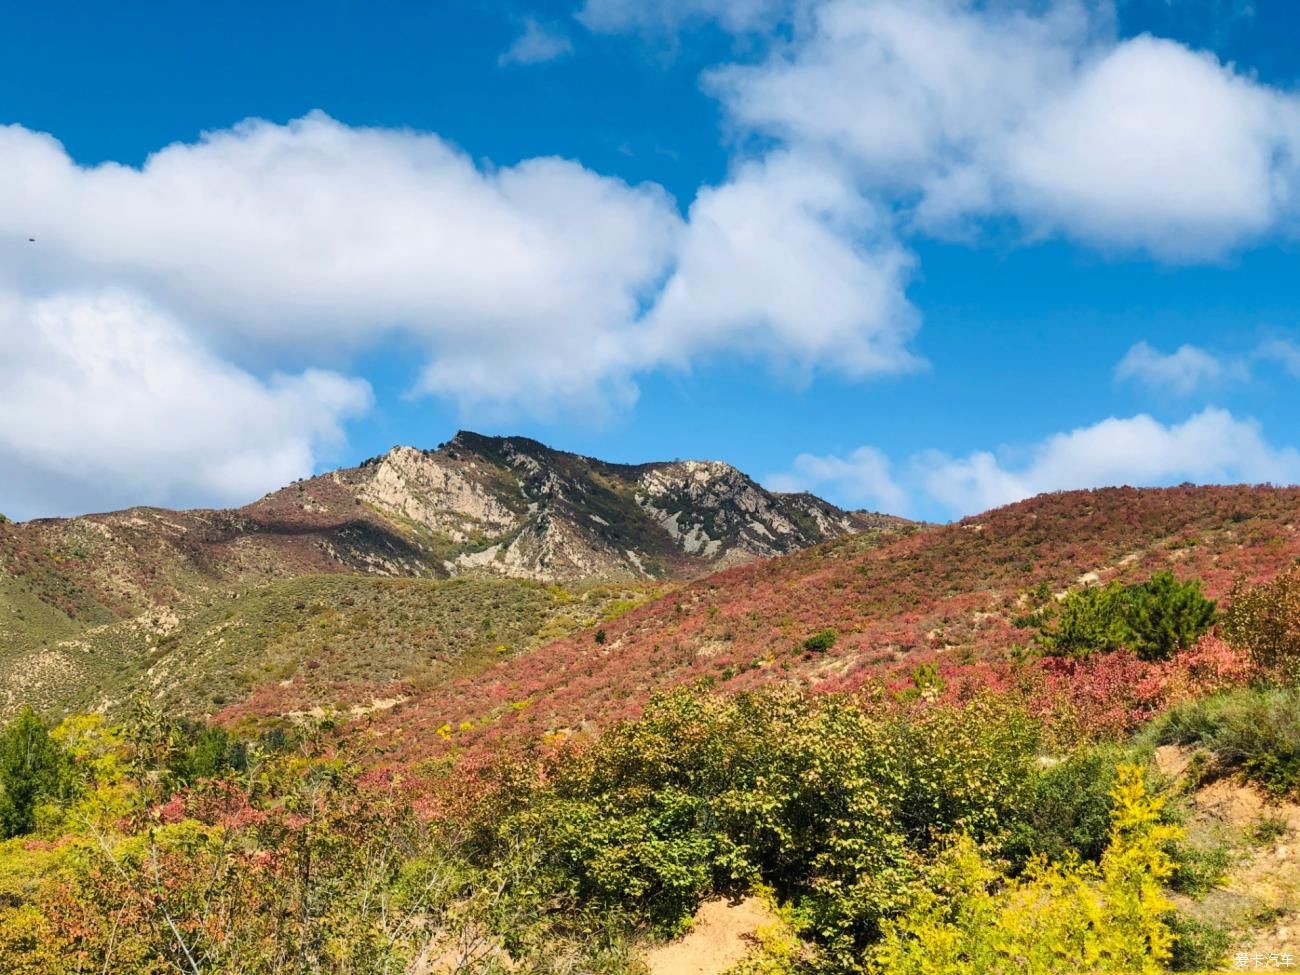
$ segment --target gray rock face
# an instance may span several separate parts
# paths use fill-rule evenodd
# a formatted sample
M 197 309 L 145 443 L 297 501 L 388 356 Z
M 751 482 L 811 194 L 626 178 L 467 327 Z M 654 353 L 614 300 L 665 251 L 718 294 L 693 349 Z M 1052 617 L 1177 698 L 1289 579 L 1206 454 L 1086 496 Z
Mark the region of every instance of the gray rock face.
M 559 451 L 523 437 L 489 437 L 463 431 L 434 451 L 400 446 L 359 466 L 325 476 L 427 553 L 432 568 L 449 574 L 490 573 L 543 580 L 683 578 L 758 558 L 782 554 L 867 528 L 886 527 L 878 516 L 849 513 L 811 495 L 770 493 L 731 465 L 707 460 L 620 465 Z

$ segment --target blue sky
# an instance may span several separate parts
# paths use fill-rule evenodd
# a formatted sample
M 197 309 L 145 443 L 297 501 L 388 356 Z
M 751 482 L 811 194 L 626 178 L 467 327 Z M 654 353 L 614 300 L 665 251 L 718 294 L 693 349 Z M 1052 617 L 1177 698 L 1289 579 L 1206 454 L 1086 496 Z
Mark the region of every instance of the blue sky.
M 49 3 L 0 6 L 0 333 L 0 511 L 22 518 L 125 506 L 238 504 L 297 476 L 360 460 L 400 442 L 433 447 L 459 427 L 523 435 L 612 460 L 719 457 L 782 489 L 809 488 L 839 503 L 947 519 L 1043 490 L 1117 483 L 1298 480 L 1300 105 L 1295 6 L 1281 2 L 964 3 L 959 0 L 587 0 L 575 3 Z

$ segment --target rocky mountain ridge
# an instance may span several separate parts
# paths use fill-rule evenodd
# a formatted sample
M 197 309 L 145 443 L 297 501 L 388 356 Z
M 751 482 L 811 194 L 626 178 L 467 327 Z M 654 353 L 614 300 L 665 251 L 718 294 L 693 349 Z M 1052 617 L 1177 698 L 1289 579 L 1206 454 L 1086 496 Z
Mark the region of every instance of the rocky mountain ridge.
M 480 572 L 543 580 L 682 578 L 764 557 L 782 554 L 865 529 L 901 526 L 903 520 L 843 511 L 812 495 L 770 493 L 734 467 L 717 461 L 676 461 L 631 465 L 613 464 L 552 449 L 526 437 L 493 438 L 462 431 L 435 451 L 399 446 L 363 464 L 292 485 L 249 507 L 249 512 L 296 519 L 363 506 L 389 523 L 425 554 L 430 572 L 451 575 Z

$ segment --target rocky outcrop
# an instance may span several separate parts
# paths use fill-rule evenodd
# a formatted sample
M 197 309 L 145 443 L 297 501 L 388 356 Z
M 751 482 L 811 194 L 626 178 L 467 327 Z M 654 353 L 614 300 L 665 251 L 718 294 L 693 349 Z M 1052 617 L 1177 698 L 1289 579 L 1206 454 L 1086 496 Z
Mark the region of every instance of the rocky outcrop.
M 409 521 L 463 544 L 482 534 L 501 535 L 521 527 L 522 517 L 485 486 L 484 479 L 475 477 L 474 464 L 462 465 L 451 461 L 438 452 L 427 452 L 408 447 L 397 447 L 364 470 L 357 489 L 359 499 L 385 514 Z
M 783 554 L 866 527 L 860 518 L 810 495 L 770 493 L 731 465 L 710 460 L 620 465 L 559 451 L 524 437 L 493 438 L 463 431 L 434 451 L 400 446 L 355 468 L 328 475 L 368 508 L 427 549 L 435 571 L 457 574 L 483 572 L 543 580 L 616 579 L 687 577 L 758 558 Z
M 686 461 L 651 466 L 638 482 L 640 502 L 688 554 L 730 563 L 782 554 L 822 541 L 861 530 L 850 514 L 808 494 L 778 494 L 766 491 L 737 469 L 721 462 Z

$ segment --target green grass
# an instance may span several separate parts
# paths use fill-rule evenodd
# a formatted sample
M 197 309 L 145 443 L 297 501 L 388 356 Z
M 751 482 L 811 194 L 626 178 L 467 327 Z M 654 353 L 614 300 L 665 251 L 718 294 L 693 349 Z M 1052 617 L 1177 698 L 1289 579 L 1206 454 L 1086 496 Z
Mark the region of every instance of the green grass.
M 8 655 L 8 663 L 22 679 L 22 700 L 52 714 L 105 705 L 112 712 L 143 689 L 183 713 L 208 713 L 245 699 L 256 688 L 293 681 L 313 704 L 351 704 L 376 688 L 402 682 L 425 689 L 477 670 L 503 657 L 613 618 L 649 599 L 656 590 L 634 585 L 606 585 L 574 590 L 521 580 L 485 577 L 437 580 L 328 575 L 282 580 L 237 591 L 213 591 L 180 607 L 180 625 L 164 633 L 133 619 L 91 629 L 60 629 L 54 619 L 43 630 L 46 640 L 65 641 L 54 658 L 33 647 Z
M 42 591 L 22 578 L 0 575 L 0 663 L 16 653 L 53 641 L 71 637 L 86 627 L 86 622 L 71 617 L 47 598 L 41 599 Z
M 1300 795 L 1300 687 L 1241 688 L 1188 703 L 1175 708 L 1159 719 L 1146 734 L 1157 744 L 1199 745 L 1214 756 L 1215 767 L 1210 771 L 1221 773 L 1240 772 L 1277 797 Z

